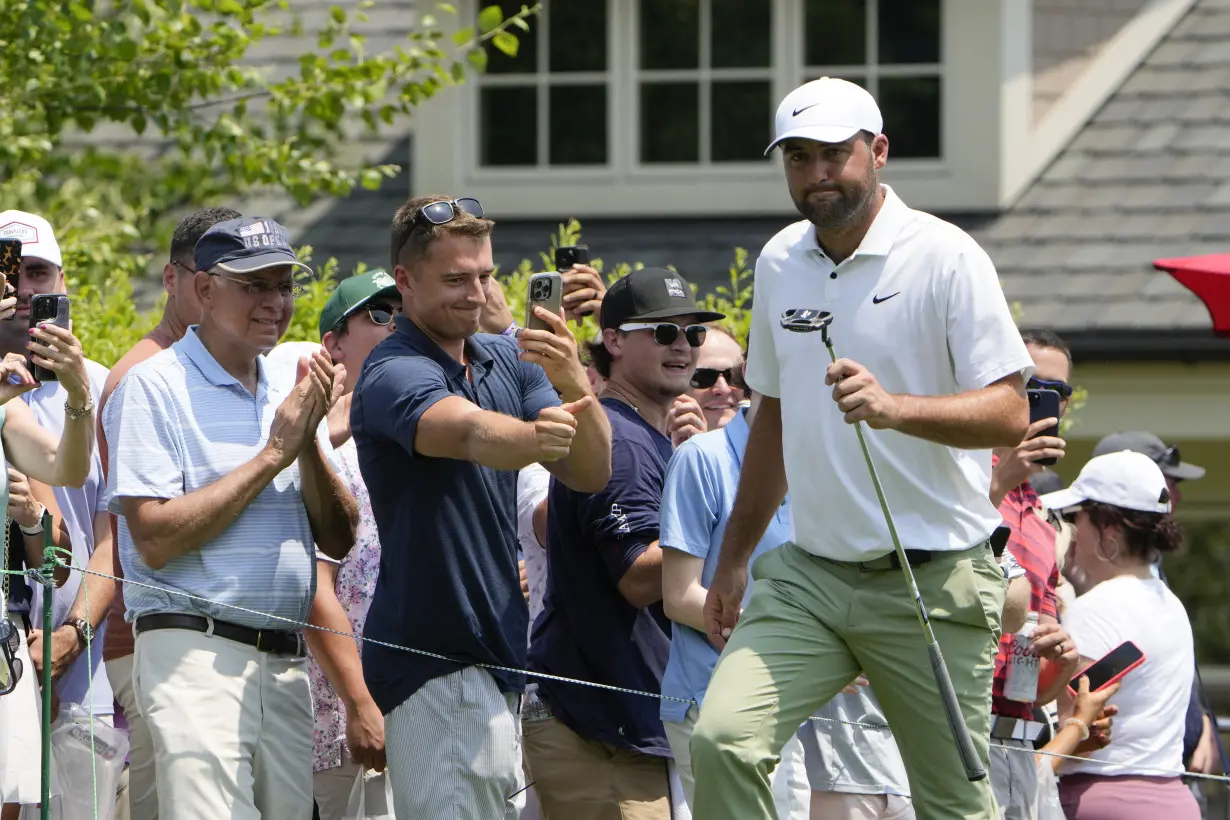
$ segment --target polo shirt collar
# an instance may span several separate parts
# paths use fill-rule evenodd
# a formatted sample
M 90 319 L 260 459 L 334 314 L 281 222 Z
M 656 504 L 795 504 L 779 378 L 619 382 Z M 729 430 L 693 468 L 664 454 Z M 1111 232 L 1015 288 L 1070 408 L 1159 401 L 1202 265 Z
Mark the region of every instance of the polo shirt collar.
M 407 316 L 399 314 L 395 318 L 395 331 L 406 339 L 411 347 L 439 364 L 450 377 L 459 377 L 465 375 L 466 365 L 456 360 L 446 352 Z M 491 366 L 494 357 L 483 346 L 477 343 L 475 337 L 472 336 L 465 341 L 465 357 L 472 367 L 485 373 Z
M 896 238 L 909 218 L 909 208 L 895 193 L 890 186 L 881 183 L 881 187 L 885 190 L 885 200 L 864 237 L 849 259 L 861 256 L 886 256 L 890 253 Z M 824 251 L 819 243 L 815 228 L 808 231 L 805 240 L 808 250 Z
M 220 365 L 200 340 L 198 335 L 199 325 L 190 325 L 182 339 L 173 345 L 193 364 L 213 386 L 239 386 L 246 391 L 246 387 Z M 268 385 L 264 356 L 257 356 L 258 377 L 257 382 L 258 394 L 264 391 Z
M 732 450 L 740 469 L 750 433 L 750 429 L 746 418 L 749 408 L 741 407 L 734 417 L 723 427 L 728 443 Z

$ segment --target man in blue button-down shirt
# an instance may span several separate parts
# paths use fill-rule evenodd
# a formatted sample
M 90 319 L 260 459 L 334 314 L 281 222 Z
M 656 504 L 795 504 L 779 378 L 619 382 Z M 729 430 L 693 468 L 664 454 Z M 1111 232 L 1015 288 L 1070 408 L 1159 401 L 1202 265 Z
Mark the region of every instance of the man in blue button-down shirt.
M 340 559 L 353 543 L 354 501 L 323 458 L 313 434 L 334 398 L 335 371 L 324 350 L 300 362 L 297 385 L 266 370 L 260 354 L 276 345 L 293 313 L 297 262 L 283 227 L 269 219 L 235 219 L 216 224 L 196 245 L 196 292 L 202 304 L 202 322 L 169 348 L 132 368 L 106 406 L 104 426 L 109 443 L 111 505 L 118 518 L 118 542 L 125 577 L 151 586 L 128 586 L 127 618 L 135 624 L 134 686 L 137 702 L 153 739 L 160 810 L 163 818 L 302 818 L 312 814 L 312 713 L 303 644 L 296 626 L 306 618 L 315 588 L 313 544 Z

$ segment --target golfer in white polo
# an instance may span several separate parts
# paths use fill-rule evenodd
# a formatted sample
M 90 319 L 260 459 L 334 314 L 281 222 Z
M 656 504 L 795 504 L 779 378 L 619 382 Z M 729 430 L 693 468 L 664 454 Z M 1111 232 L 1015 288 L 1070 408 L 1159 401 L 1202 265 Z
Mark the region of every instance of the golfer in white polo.
M 994 818 L 990 781 L 968 781 L 943 708 L 925 642 L 852 423 L 862 420 L 872 456 L 984 768 L 987 764 L 990 694 L 1006 582 L 987 540 L 1002 520 L 989 500 L 992 447 L 1017 445 L 1029 424 L 1024 384 L 1033 367 L 987 254 L 961 229 L 909 207 L 877 178 L 890 149 L 876 102 L 865 90 L 842 80 L 824 78 L 797 88 L 777 110 L 775 147 L 780 146 L 791 198 L 804 218 L 769 240 L 757 263 L 746 381 L 765 398 L 751 431 L 737 497 L 705 608 L 711 641 L 724 647 L 691 743 L 696 786 L 695 816 L 708 820 L 774 818 L 769 778 L 778 751 L 803 720 L 863 671 L 875 689 L 905 762 L 917 818 Z M 740 617 L 740 602 L 748 581 L 747 559 L 787 491 L 795 502 L 792 541 L 756 560 L 751 598 Z M 840 360 L 830 366 L 820 334 L 791 333 L 780 326 L 783 312 L 801 307 L 832 312 L 831 338 Z

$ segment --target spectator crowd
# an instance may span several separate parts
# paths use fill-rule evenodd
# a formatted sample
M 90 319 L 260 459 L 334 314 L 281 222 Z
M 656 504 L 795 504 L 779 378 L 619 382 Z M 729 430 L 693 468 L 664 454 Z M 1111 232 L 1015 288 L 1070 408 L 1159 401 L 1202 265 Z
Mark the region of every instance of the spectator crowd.
M 768 240 L 757 262 L 748 346 L 674 269 L 640 268 L 610 284 L 586 263 L 558 271 L 558 311 L 534 300 L 522 322 L 508 309 L 492 256 L 493 221 L 473 197 L 413 196 L 392 217 L 389 266 L 341 280 L 319 316 L 319 342 L 282 342 L 309 270 L 276 220 L 207 207 L 178 223 L 161 276 L 167 298 L 160 324 L 109 369 L 86 358 L 70 324 L 30 319 L 32 296 L 70 293 L 54 227 L 36 213 L 0 212 L 0 236 L 21 240 L 21 258 L 0 301 L 0 434 L 6 570 L 40 569 L 47 541 L 72 559 L 55 568 L 52 630 L 42 630 L 42 584 L 5 573 L 0 654 L 0 819 L 14 820 L 40 800 L 41 701 L 79 706 L 128 737 L 127 763 L 98 816 L 122 818 L 355 818 L 594 820 L 1144 819 L 1200 817 L 1199 794 L 1182 775 L 1222 771 L 1224 754 L 1196 670 L 1189 616 L 1166 584 L 1162 561 L 1182 540 L 1172 514 L 1184 483 L 1205 474 L 1156 437 L 1140 430 L 1107 436 L 1067 488 L 1048 467 L 1066 455 L 1058 426 L 1073 392 L 1072 354 L 1048 329 L 1017 330 L 988 256 L 960 229 L 908 206 L 878 176 L 890 153 L 878 106 L 861 87 L 827 77 L 797 88 L 780 103 L 774 140 L 800 220 Z M 986 779 L 967 778 L 902 571 L 906 562 L 916 579 Z M 1079 673 L 1128 641 L 1144 659 L 1101 688 Z M 780 317 L 803 308 L 830 312 L 834 364 L 819 334 L 797 333 Z M 877 496 L 881 484 L 903 546 L 896 552 Z M 570 324 L 590 315 L 600 332 L 579 345 Z M 1041 394 L 1057 396 L 1055 414 L 1030 413 Z M 48 644 L 53 687 L 40 686 Z

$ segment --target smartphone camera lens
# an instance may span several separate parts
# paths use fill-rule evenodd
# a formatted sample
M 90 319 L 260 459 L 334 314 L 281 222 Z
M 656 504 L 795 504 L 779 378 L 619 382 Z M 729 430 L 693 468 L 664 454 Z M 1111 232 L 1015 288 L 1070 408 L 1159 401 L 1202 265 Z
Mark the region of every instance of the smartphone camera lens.
M 550 282 L 544 278 L 534 281 L 531 291 L 531 298 L 535 301 L 545 301 L 550 295 L 551 289 Z

